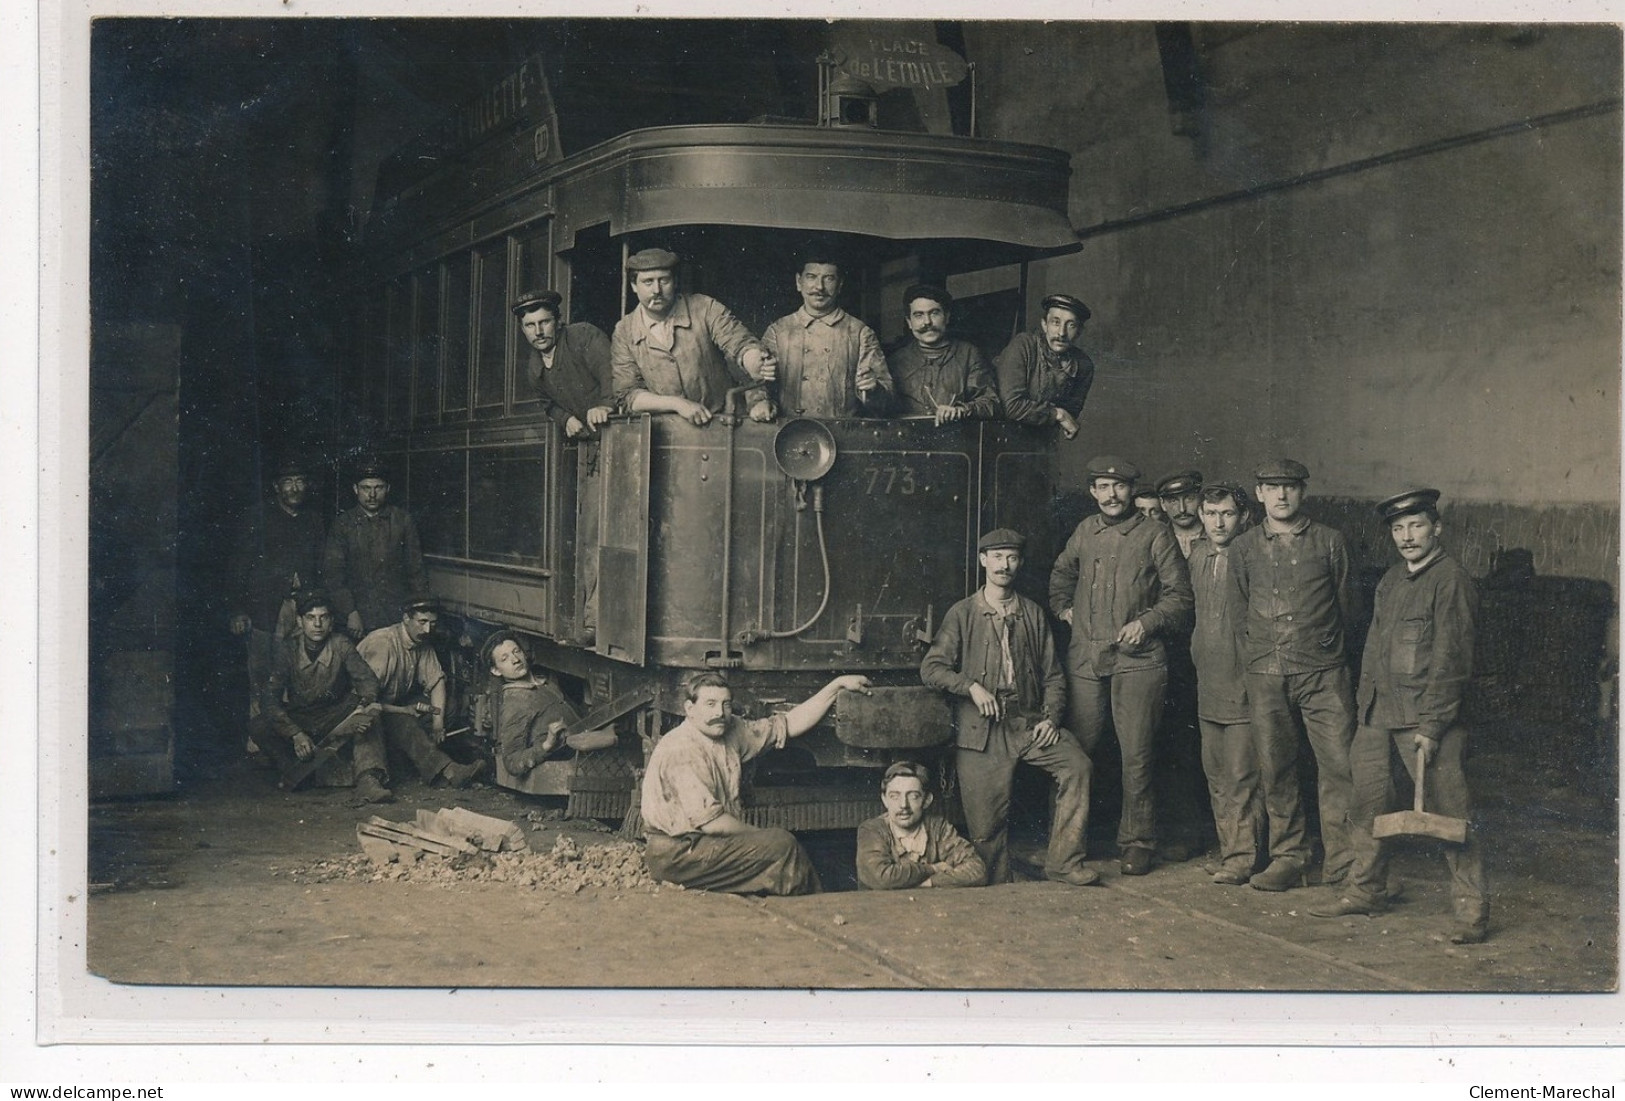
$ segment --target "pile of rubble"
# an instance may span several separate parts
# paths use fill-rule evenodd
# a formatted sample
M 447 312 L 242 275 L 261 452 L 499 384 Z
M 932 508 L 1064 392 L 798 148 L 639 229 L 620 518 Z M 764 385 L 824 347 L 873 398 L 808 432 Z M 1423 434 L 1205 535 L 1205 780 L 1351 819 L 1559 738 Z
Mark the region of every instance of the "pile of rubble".
M 313 883 L 341 881 L 442 883 L 495 882 L 572 894 L 587 888 L 656 891 L 659 885 L 648 875 L 639 843 L 614 840 L 583 846 L 567 835 L 559 834 L 549 852 L 531 851 L 520 825 L 456 809 L 418 812 L 413 822 L 397 822 L 375 816 L 359 824 L 356 831 L 364 853 L 333 860 L 320 861 L 290 870 L 295 881 Z

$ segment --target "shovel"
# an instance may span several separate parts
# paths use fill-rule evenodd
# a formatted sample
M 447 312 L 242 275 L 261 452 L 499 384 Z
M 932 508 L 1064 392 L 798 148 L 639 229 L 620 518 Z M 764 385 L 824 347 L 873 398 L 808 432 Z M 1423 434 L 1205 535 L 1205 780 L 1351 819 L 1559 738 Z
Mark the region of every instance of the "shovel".
M 1422 747 L 1417 747 L 1414 810 L 1395 812 L 1378 816 L 1373 820 L 1372 835 L 1376 840 L 1400 836 L 1427 837 L 1459 844 L 1466 842 L 1467 824 L 1465 820 L 1424 811 L 1426 757 Z

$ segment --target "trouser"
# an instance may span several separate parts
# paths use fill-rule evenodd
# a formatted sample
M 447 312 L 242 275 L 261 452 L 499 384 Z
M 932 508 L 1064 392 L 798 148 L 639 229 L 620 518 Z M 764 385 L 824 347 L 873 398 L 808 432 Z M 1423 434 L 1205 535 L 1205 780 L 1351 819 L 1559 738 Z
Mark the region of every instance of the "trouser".
M 373 729 L 381 730 L 378 759 L 375 764 L 369 759 L 364 765 L 361 744 L 357 743 L 354 765 L 358 776 L 370 768 L 376 768 L 388 773 L 387 758 L 383 748 L 386 743 L 408 759 L 424 782 L 429 782 L 453 761 L 437 748 L 417 716 L 384 712 Z
M 286 713 L 290 719 L 315 742 L 319 743 L 360 706 L 360 701 L 352 691 L 337 702 L 305 708 L 288 708 Z M 383 737 L 376 719 L 369 728 L 352 736 L 349 742 L 353 772 L 357 776 L 372 767 L 386 772 Z M 285 773 L 300 763 L 292 747 L 292 743 L 266 724 L 263 733 L 256 736 L 262 747 L 271 757 L 281 772 Z M 318 786 L 334 786 L 348 782 L 342 769 L 342 749 L 339 758 L 317 771 L 313 782 Z
M 1362 726 L 1356 732 L 1350 753 L 1354 792 L 1350 826 L 1355 858 L 1350 877 L 1350 895 L 1381 904 L 1386 901 L 1390 847 L 1372 836 L 1373 818 L 1394 808 L 1395 791 L 1391 752 L 1397 752 L 1414 783 L 1416 776 L 1414 729 L 1394 730 Z M 1444 734 L 1435 757 L 1426 767 L 1424 805 L 1429 812 L 1465 820 L 1469 817 L 1470 801 L 1463 765 L 1466 731 L 1457 725 Z M 1481 851 L 1470 828 L 1465 844 L 1442 842 L 1446 863 L 1451 875 L 1453 912 L 1458 920 L 1468 923 L 1487 921 L 1489 909 Z
M 1266 820 L 1257 755 L 1251 722 L 1223 723 L 1201 718 L 1201 750 L 1219 846 L 1221 864 L 1251 873 L 1266 843 Z
M 1117 673 L 1099 679 L 1069 674 L 1071 721 L 1084 750 L 1092 756 L 1104 737 L 1108 724 L 1115 732 L 1122 760 L 1122 807 L 1117 840 L 1120 851 L 1132 847 L 1155 848 L 1157 840 L 1156 810 L 1152 784 L 1156 735 L 1162 716 L 1167 675 L 1165 666 Z
M 1281 675 L 1249 673 L 1247 685 L 1270 834 L 1270 856 L 1306 866 L 1310 858 L 1305 816 L 1297 778 L 1298 720 L 1302 725 L 1316 760 L 1324 877 L 1334 880 L 1346 874 L 1354 858 L 1347 822 L 1353 794 L 1348 754 L 1355 724 L 1351 675 L 1346 665 L 1330 669 Z
M 1035 717 L 1007 713 L 1005 719 L 990 722 L 986 749 L 957 748 L 955 758 L 961 797 L 969 838 L 988 868 L 990 884 L 1007 883 L 1012 879 L 1008 855 L 1008 816 L 1016 762 L 1025 761 L 1047 771 L 1056 781 L 1057 791 L 1044 867 L 1046 873 L 1062 873 L 1080 866 L 1084 859 L 1092 765 L 1072 733 L 1060 728 L 1055 744 L 1041 749 L 1031 745 Z
M 1168 646 L 1168 674 L 1163 715 L 1156 730 L 1153 754 L 1153 790 L 1157 808 L 1159 840 L 1163 846 L 1180 845 L 1192 853 L 1206 850 L 1214 836 L 1214 816 L 1205 772 L 1197 706 L 1196 674 L 1187 645 L 1171 641 Z
M 644 857 L 652 878 L 693 889 L 741 894 L 798 895 L 816 893 L 822 889 L 817 873 L 806 853 L 790 831 L 776 828 L 752 829 L 740 833 L 712 835 L 695 832 L 674 837 L 649 829 Z

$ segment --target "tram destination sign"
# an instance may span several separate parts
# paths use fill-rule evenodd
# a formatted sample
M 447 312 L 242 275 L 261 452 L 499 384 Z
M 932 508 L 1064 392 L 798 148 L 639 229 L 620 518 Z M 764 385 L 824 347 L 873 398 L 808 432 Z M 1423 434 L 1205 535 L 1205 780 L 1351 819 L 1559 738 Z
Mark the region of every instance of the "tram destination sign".
M 848 31 L 836 33 L 831 52 L 839 70 L 869 84 L 878 91 L 896 88 L 919 90 L 944 89 L 958 84 L 967 76 L 968 67 L 965 58 L 949 48 L 927 38 L 902 31 Z

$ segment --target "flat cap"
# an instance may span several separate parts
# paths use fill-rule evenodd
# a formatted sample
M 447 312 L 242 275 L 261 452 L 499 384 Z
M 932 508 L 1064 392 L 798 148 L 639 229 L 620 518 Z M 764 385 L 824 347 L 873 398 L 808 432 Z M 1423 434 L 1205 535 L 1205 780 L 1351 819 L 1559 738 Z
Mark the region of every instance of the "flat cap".
M 357 482 L 370 478 L 376 478 L 387 482 L 389 478 L 387 470 L 382 462 L 375 457 L 368 456 L 361 459 L 355 470 L 354 478 Z
M 1077 317 L 1080 324 L 1087 321 L 1091 315 L 1089 308 L 1079 299 L 1073 296 L 1065 294 L 1052 294 L 1041 300 L 1041 309 L 1047 311 L 1052 308 L 1061 308 L 1073 312 Z
M 917 299 L 924 298 L 937 303 L 945 310 L 949 309 L 953 303 L 953 297 L 943 287 L 930 284 L 918 283 L 908 287 L 904 294 L 903 301 L 906 313 L 909 306 Z
M 1086 470 L 1086 477 L 1092 480 L 1096 478 L 1110 478 L 1129 483 L 1134 483 L 1142 477 L 1141 471 L 1132 463 L 1116 455 L 1099 455 L 1090 460 Z
M 1386 521 L 1392 521 L 1406 515 L 1435 509 L 1442 492 L 1432 488 L 1419 488 L 1405 491 L 1383 500 L 1376 507 L 1378 513 Z
M 437 601 L 426 595 L 417 595 L 407 599 L 401 606 L 401 613 L 403 617 L 418 612 L 431 612 L 439 615 L 440 607 Z
M 1021 533 L 1009 528 L 1001 528 L 988 532 L 978 540 L 978 553 L 995 549 L 1013 549 L 1023 552 L 1027 538 Z
M 1310 477 L 1308 469 L 1302 464 L 1289 458 L 1280 458 L 1263 463 L 1254 470 L 1255 480 L 1260 483 L 1281 483 L 1306 482 Z
M 274 478 L 279 480 L 290 477 L 307 477 L 310 472 L 310 466 L 295 456 L 286 456 L 275 466 Z
M 551 290 L 532 290 L 523 293 L 514 300 L 510 307 L 510 311 L 517 318 L 538 308 L 550 309 L 556 317 L 561 313 L 562 297 L 558 292 Z
M 662 248 L 647 248 L 631 255 L 627 261 L 627 271 L 634 272 L 657 270 L 670 270 L 676 268 L 682 260 L 677 254 Z
M 1197 470 L 1187 470 L 1170 474 L 1158 481 L 1156 487 L 1159 497 L 1175 497 L 1200 491 L 1203 485 L 1203 474 Z
M 1203 501 L 1219 501 L 1227 498 L 1232 499 L 1245 506 L 1252 500 L 1247 488 L 1237 481 L 1227 480 L 1216 480 L 1203 484 L 1200 491 Z

